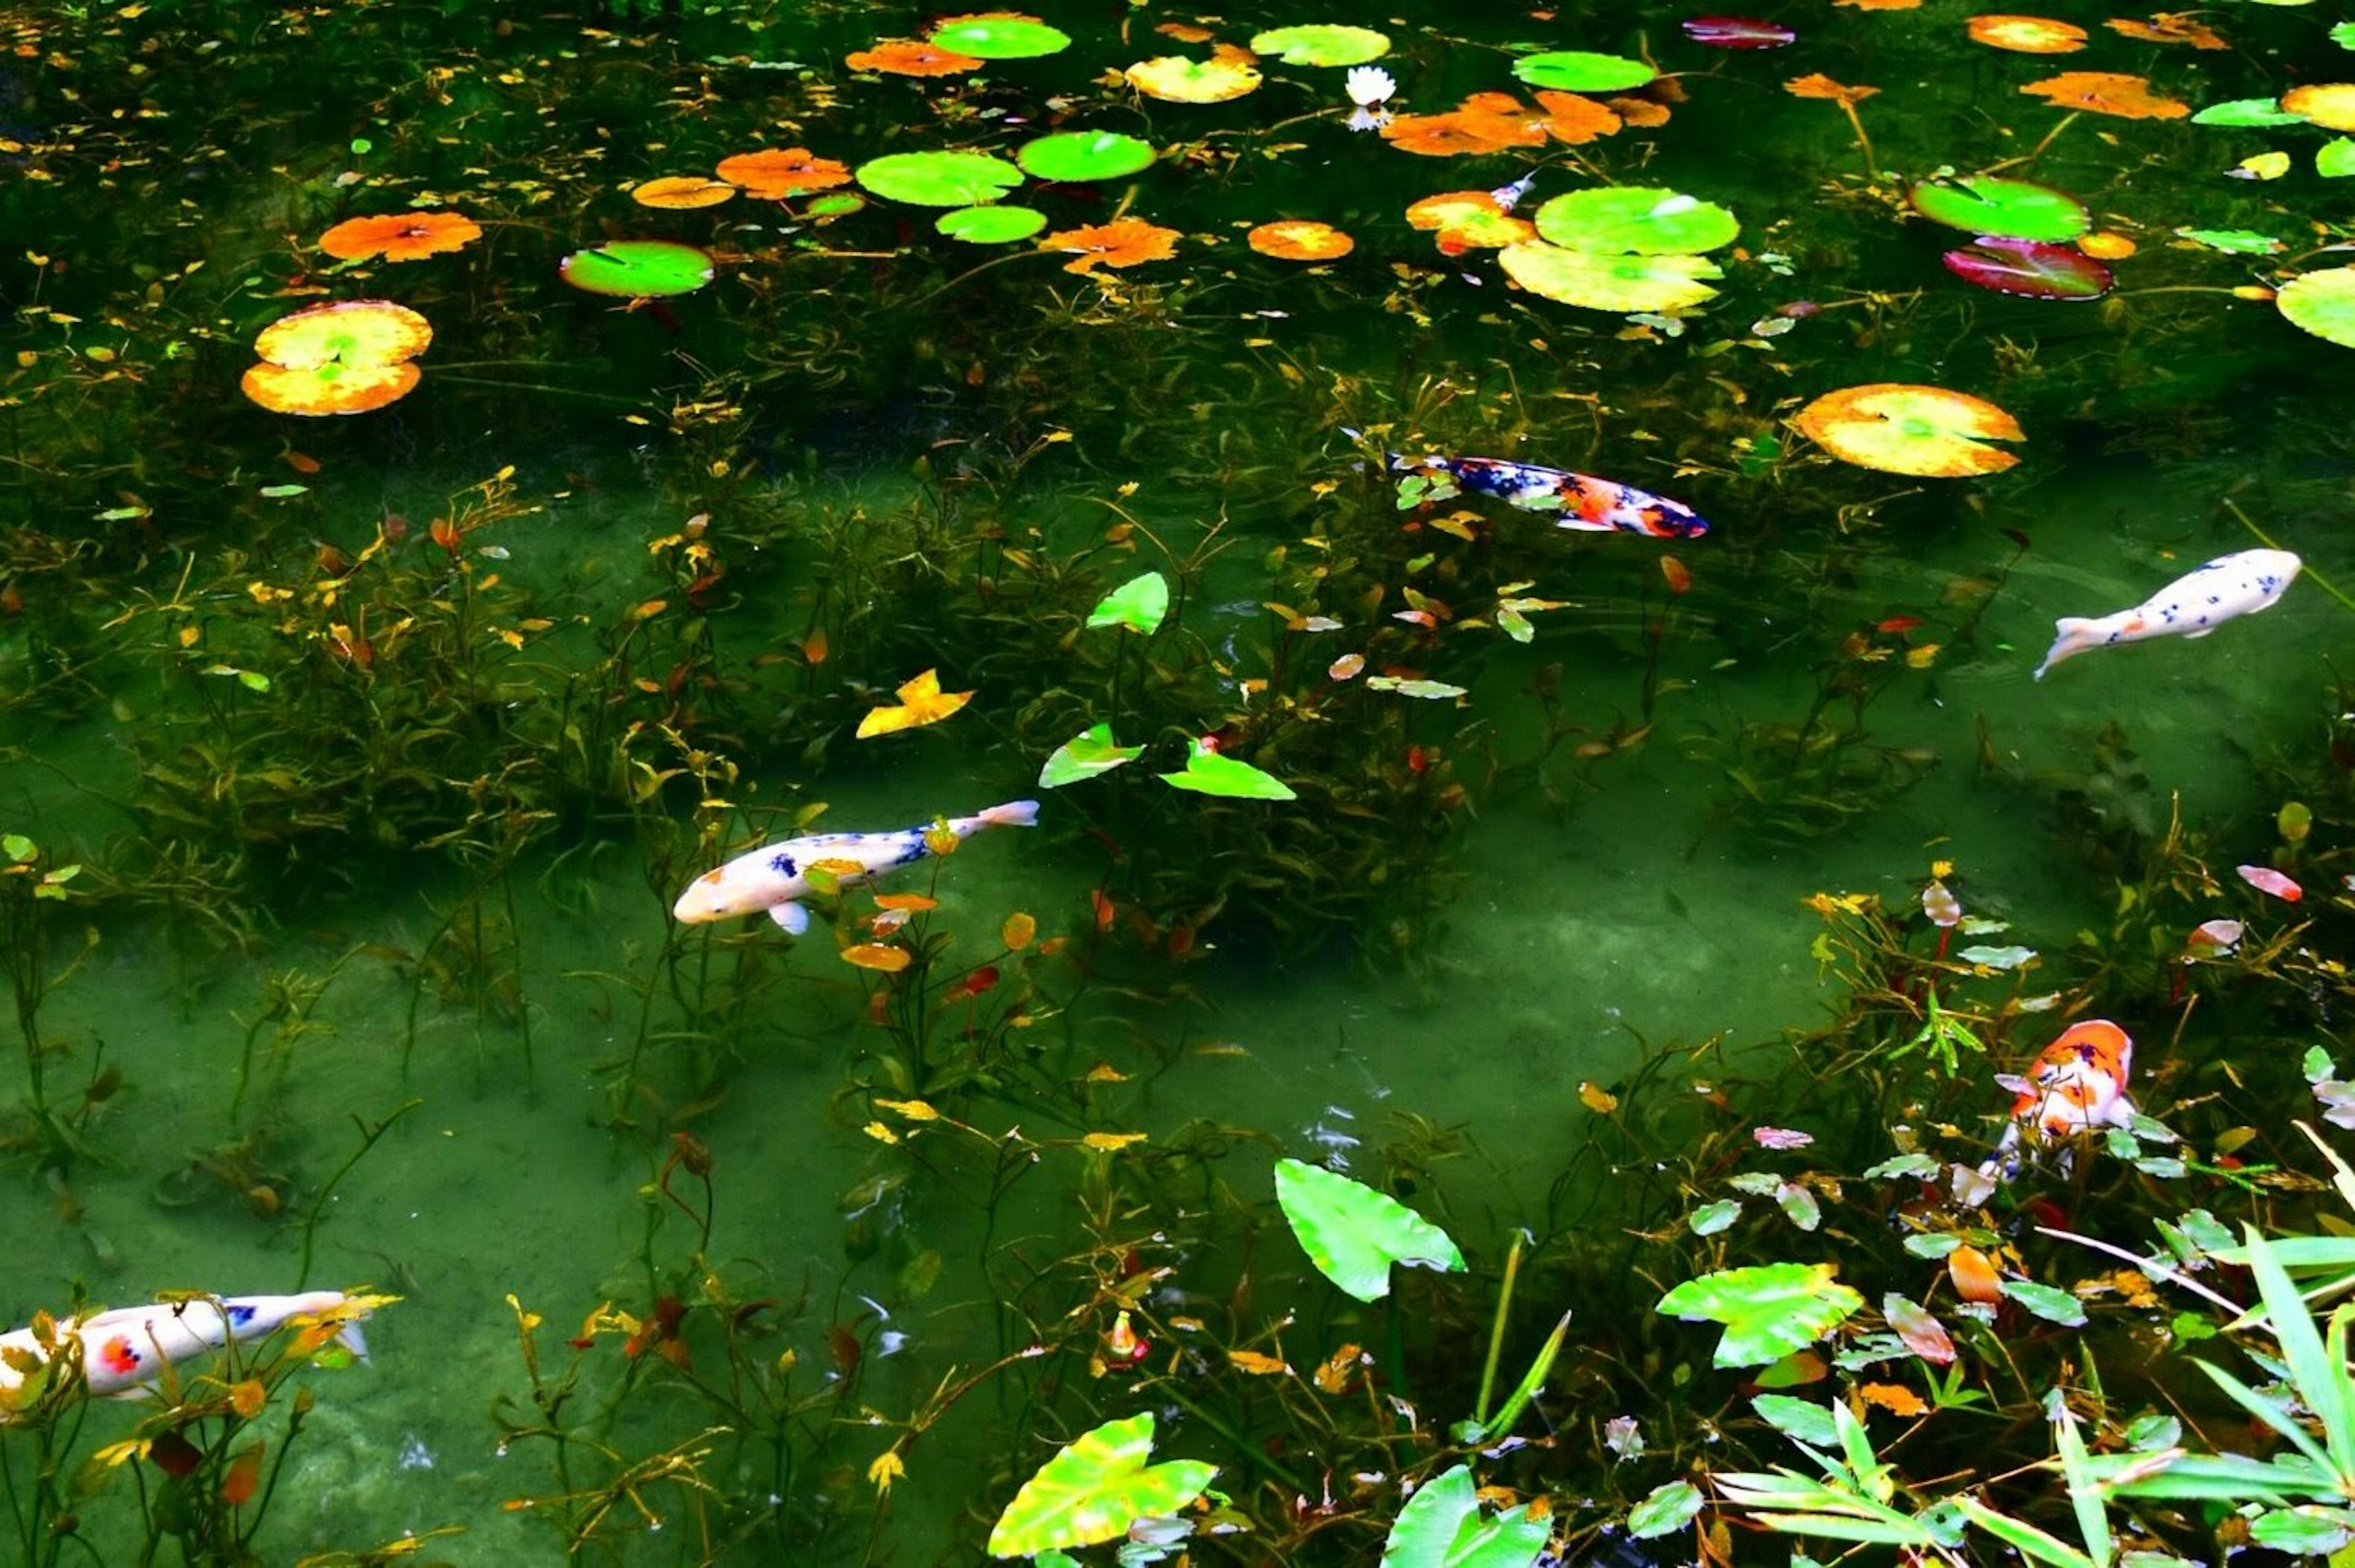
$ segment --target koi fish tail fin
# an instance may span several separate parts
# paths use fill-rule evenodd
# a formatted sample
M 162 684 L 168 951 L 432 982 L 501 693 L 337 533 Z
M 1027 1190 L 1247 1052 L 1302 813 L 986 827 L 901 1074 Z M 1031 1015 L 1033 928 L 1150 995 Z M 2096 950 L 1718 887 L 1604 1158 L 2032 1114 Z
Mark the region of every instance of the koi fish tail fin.
M 357 1363 L 367 1364 L 370 1361 L 370 1355 L 364 1333 L 358 1321 L 355 1319 L 343 1325 L 333 1341 L 349 1352 Z
M 1989 1179 L 2009 1182 L 2019 1175 L 2023 1160 L 2020 1123 L 2014 1121 L 2008 1124 L 2002 1136 L 1989 1157 L 1978 1168 L 1979 1175 Z
M 1040 804 L 1034 798 L 1006 803 L 987 808 L 978 814 L 980 822 L 986 827 L 1034 827 Z
M 2098 639 L 2093 630 L 2099 623 L 2093 617 L 2061 617 L 2055 623 L 2055 640 L 2042 663 L 2035 671 L 2034 678 L 2041 680 L 2052 666 L 2094 645 Z

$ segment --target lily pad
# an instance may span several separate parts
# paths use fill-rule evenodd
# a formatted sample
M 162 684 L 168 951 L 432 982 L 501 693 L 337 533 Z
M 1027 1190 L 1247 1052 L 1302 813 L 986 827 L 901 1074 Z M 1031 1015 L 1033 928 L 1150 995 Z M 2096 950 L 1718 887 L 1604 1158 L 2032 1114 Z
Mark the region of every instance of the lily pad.
M 937 48 L 985 60 L 1034 58 L 1056 54 L 1071 46 L 1071 36 L 1036 18 L 1016 16 L 974 16 L 949 20 L 928 33 L 928 41 Z
M 1258 33 L 1249 41 L 1253 53 L 1276 56 L 1288 65 L 1322 67 L 1347 67 L 1368 63 L 1384 56 L 1391 47 L 1387 36 L 1369 28 L 1342 25 L 1296 25 Z
M 255 364 L 243 374 L 240 389 L 254 402 L 272 411 L 306 417 L 355 414 L 379 408 L 406 395 L 420 382 L 420 369 L 413 362 L 405 361 L 334 362 L 295 368 L 267 362 Z
M 1221 756 L 1198 741 L 1191 742 L 1187 765 L 1182 772 L 1160 775 L 1164 782 L 1175 788 L 1221 797 L 1289 801 L 1296 798 L 1295 792 L 1271 774 L 1241 761 Z
M 1976 176 L 1960 178 L 1927 180 L 1916 184 L 1908 195 L 1914 208 L 1934 221 L 1978 235 L 2050 241 L 2071 240 L 2091 229 L 2090 214 L 2081 201 L 2064 192 L 2034 183 L 1995 176 Z
M 1739 233 L 1739 221 L 1724 208 L 1666 188 L 1598 187 L 1570 192 L 1549 199 L 1532 215 L 1540 236 L 1557 246 L 1591 252 L 1690 255 L 1729 244 Z
M 1834 1281 L 1835 1265 L 1778 1263 L 1720 1271 L 1684 1282 L 1663 1296 L 1655 1310 L 1689 1321 L 1705 1320 L 1724 1324 L 1725 1331 L 1713 1355 L 1714 1364 L 1724 1368 L 1768 1363 L 1820 1339 L 1865 1305 L 1859 1294 Z
M 1942 259 L 1947 269 L 1972 284 L 1997 292 L 2038 299 L 2087 301 L 2101 297 L 2112 288 L 2115 277 L 2109 268 L 2073 246 L 1987 235 L 1963 249 L 1945 252 Z
M 1688 255 L 1609 255 L 1562 248 L 1538 240 L 1508 246 L 1498 253 L 1506 274 L 1529 292 L 1565 304 L 1617 313 L 1673 311 L 1705 303 L 1718 293 L 1700 280 L 1721 278 L 1723 272 L 1705 257 Z
M 1643 61 L 1614 55 L 1580 51 L 1550 51 L 1522 57 L 1513 67 L 1515 77 L 1534 87 L 1578 92 L 1619 91 L 1643 86 L 1655 79 L 1657 71 Z
M 1064 132 L 1030 141 L 1016 152 L 1016 160 L 1023 171 L 1038 179 L 1062 182 L 1077 182 L 1123 177 L 1150 166 L 1156 156 L 1153 144 L 1140 138 L 1114 132 Z
M 568 255 L 559 264 L 559 273 L 567 283 L 590 293 L 624 298 L 669 297 L 691 293 L 708 284 L 716 273 L 712 256 L 697 247 L 670 241 L 640 240 L 613 241 Z
M 1216 1476 L 1217 1467 L 1202 1461 L 1176 1460 L 1147 1466 L 1156 1424 L 1152 1411 L 1099 1424 L 1063 1448 L 1026 1482 L 994 1526 L 986 1549 L 995 1557 L 1033 1556 L 1050 1550 L 1091 1544 L 1124 1536 L 1135 1519 L 1175 1514 L 1198 1498 Z
M 2255 98 L 2224 101 L 2203 108 L 2190 117 L 2193 123 L 2237 127 L 2266 127 L 2305 123 L 2302 117 L 2281 109 L 2275 99 Z
M 1432 1564 L 1451 1568 L 1532 1568 L 1551 1536 L 1549 1520 L 1530 1518 L 1527 1503 L 1491 1517 L 1484 1515 L 1469 1466 L 1460 1464 L 1421 1486 L 1397 1514 L 1383 1547 L 1381 1568 L 1423 1568 Z
M 887 155 L 859 165 L 854 172 L 857 182 L 876 196 L 911 205 L 957 208 L 991 203 L 1022 183 L 1022 171 L 1015 165 L 993 155 L 966 151 L 939 151 Z
M 315 369 L 328 367 L 389 366 L 414 357 L 430 345 L 433 332 L 425 316 L 389 300 L 355 300 L 315 304 L 292 313 L 264 328 L 257 336 L 254 347 L 258 358 L 287 369 Z
M 2241 229 L 2214 229 L 2179 228 L 2174 231 L 2177 235 L 2207 248 L 2234 254 L 2275 254 L 2286 249 L 2282 241 L 2269 235 L 2258 231 Z
M 2355 174 L 2355 139 L 2342 136 L 2332 140 L 2317 150 L 2314 161 L 2317 175 L 2326 177 L 2343 177 Z
M 1797 33 L 1783 24 L 1757 18 L 1724 16 L 1711 16 L 1686 19 L 1679 25 L 1687 36 L 1697 42 L 1724 48 L 1754 49 L 1785 47 L 1796 41 Z
M 2355 347 L 2355 267 L 2341 267 L 2297 275 L 2281 288 L 2275 302 L 2281 314 L 2296 326 L 2341 347 Z
M 2308 83 L 2287 91 L 2279 101 L 2280 109 L 2306 122 L 2336 131 L 2355 133 L 2355 82 Z
M 934 222 L 937 232 L 963 242 L 980 244 L 1009 242 L 1028 239 L 1042 230 L 1048 221 L 1045 214 L 1028 207 L 1012 206 L 965 207 L 943 213 Z
M 1929 477 L 1957 477 L 1998 472 L 2016 464 L 2018 457 L 1984 443 L 2026 439 L 2014 419 L 1998 406 L 1976 397 L 1934 387 L 1896 383 L 1877 383 L 1841 389 L 1816 399 L 1794 419 L 1800 429 L 1838 459 L 1879 471 Z
M 1084 625 L 1091 629 L 1116 625 L 1147 635 L 1158 628 L 1167 614 L 1170 600 L 1168 581 L 1159 571 L 1148 571 L 1125 582 L 1105 597 L 1092 609 Z
M 1311 1263 L 1340 1289 L 1363 1303 L 1388 1296 L 1392 1264 L 1431 1267 L 1445 1272 L 1461 1271 L 1466 1266 L 1460 1251 L 1444 1231 L 1388 1195 L 1347 1177 L 1295 1158 L 1278 1159 L 1274 1174 L 1278 1203 Z
M 1056 749 L 1043 766 L 1039 780 L 1041 788 L 1057 788 L 1104 773 L 1130 763 L 1144 752 L 1145 746 L 1119 746 L 1114 741 L 1109 721 L 1091 727 Z
M 1262 75 L 1253 65 L 1227 57 L 1200 61 L 1177 56 L 1154 58 L 1130 66 L 1124 75 L 1132 86 L 1146 96 L 1169 101 L 1200 104 L 1227 101 L 1248 94 L 1261 85 Z

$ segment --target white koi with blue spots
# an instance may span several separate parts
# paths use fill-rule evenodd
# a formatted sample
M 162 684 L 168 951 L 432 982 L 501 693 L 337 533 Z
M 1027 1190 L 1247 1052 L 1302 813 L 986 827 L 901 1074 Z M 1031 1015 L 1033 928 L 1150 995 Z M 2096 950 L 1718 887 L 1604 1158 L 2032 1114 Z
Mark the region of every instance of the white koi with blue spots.
M 298 1320 L 338 1326 L 334 1339 L 364 1361 L 368 1350 L 357 1323 L 384 1297 L 355 1297 L 339 1291 L 313 1291 L 301 1294 L 194 1299 L 107 1310 L 85 1318 L 63 1318 L 58 1322 L 53 1342 L 79 1339 L 85 1379 L 92 1394 L 119 1397 L 139 1394 L 165 1370 L 224 1346 L 261 1339 Z M 0 1336 L 0 1391 L 19 1387 L 28 1376 L 16 1351 L 39 1364 L 52 1353 L 29 1327 Z
M 925 839 L 933 826 L 922 825 L 890 832 L 813 835 L 762 846 L 698 877 L 679 897 L 671 912 L 679 923 L 707 923 L 765 912 L 785 932 L 798 936 L 806 930 L 809 916 L 803 902 L 814 891 L 806 869 L 821 860 L 849 864 L 859 869 L 838 873 L 837 885 L 847 886 L 871 881 L 895 869 L 922 860 L 931 852 Z M 993 806 L 975 816 L 946 820 L 945 828 L 961 839 L 991 827 L 1034 827 L 1039 803 L 1025 799 Z
M 2225 620 L 2267 609 L 2280 598 L 2302 568 L 2301 559 L 2294 553 L 2271 549 L 2253 549 L 2212 560 L 2171 583 L 2139 606 L 2101 617 L 2062 617 L 2056 622 L 2056 640 L 2034 676 L 2040 680 L 2053 665 L 2094 648 L 2172 635 L 2203 638 Z

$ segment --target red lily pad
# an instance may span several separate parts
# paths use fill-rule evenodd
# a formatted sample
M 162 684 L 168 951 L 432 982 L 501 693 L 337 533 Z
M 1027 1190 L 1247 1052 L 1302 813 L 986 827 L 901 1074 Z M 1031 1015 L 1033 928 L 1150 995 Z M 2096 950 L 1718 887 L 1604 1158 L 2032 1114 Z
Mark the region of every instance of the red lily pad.
M 1759 49 L 1784 47 L 1796 40 L 1796 31 L 1776 22 L 1750 17 L 1711 16 L 1686 19 L 1681 25 L 1682 30 L 1696 42 L 1725 48 Z
M 2073 246 L 2000 236 L 1980 236 L 1967 247 L 1945 252 L 1942 259 L 1948 270 L 1969 283 L 1996 292 L 2036 299 L 2091 301 L 2110 291 L 2115 278 L 2108 267 Z

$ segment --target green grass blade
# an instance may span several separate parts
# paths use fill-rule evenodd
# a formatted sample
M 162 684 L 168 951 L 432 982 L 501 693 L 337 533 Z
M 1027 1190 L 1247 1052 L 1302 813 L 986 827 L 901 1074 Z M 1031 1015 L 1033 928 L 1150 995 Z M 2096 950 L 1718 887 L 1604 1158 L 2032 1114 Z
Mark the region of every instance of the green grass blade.
M 1955 1503 L 1975 1525 L 2001 1540 L 2031 1561 L 2062 1568 L 2101 1568 L 2094 1560 L 2039 1528 L 1998 1511 L 1966 1494 L 1954 1499 Z

